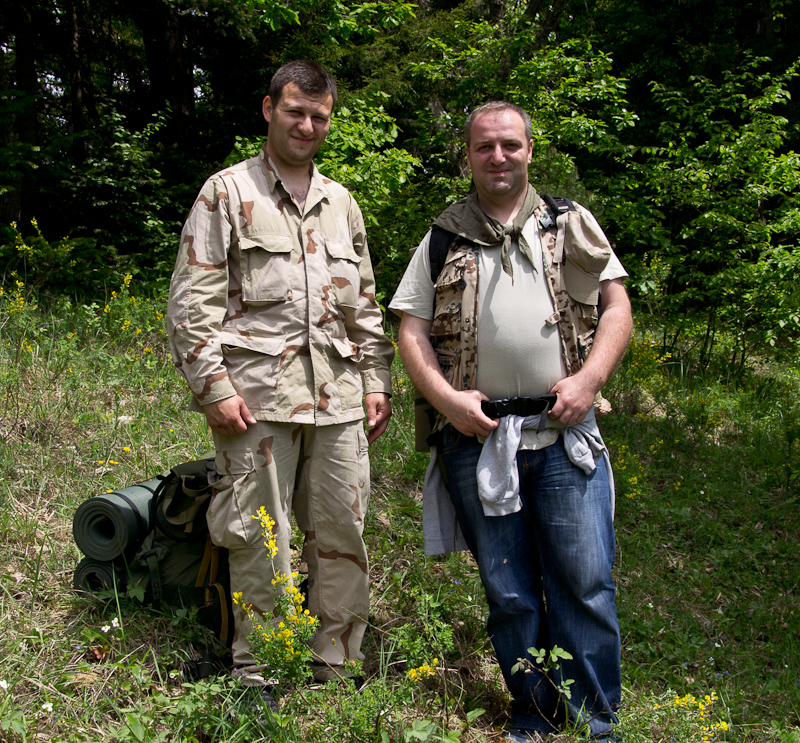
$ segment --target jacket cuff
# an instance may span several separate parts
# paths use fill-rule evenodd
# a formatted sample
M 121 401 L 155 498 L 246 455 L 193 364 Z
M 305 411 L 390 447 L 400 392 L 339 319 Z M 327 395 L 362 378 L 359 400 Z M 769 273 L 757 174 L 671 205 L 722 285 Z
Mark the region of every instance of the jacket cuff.
M 364 394 L 375 393 L 383 393 L 392 396 L 392 388 L 391 371 L 387 368 L 383 369 L 369 369 L 361 372 L 362 376 L 364 390 Z
M 237 395 L 237 391 L 226 374 L 222 374 L 220 379 L 215 379 L 215 375 L 206 380 L 206 382 L 201 392 L 194 395 L 199 405 L 204 406 Z

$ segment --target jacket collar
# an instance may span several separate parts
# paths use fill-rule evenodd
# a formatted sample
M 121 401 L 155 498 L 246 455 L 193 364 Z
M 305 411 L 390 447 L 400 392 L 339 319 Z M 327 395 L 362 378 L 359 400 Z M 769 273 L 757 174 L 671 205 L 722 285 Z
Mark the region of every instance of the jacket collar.
M 323 176 L 312 161 L 310 165 L 311 179 L 310 187 L 305 206 L 306 211 L 322 200 L 330 197 L 330 191 L 328 185 L 331 181 Z M 279 169 L 276 163 L 268 156 L 265 141 L 258 156 L 259 161 L 262 167 L 270 193 L 274 194 L 279 183 L 283 189 L 288 195 L 288 191 L 283 184 Z

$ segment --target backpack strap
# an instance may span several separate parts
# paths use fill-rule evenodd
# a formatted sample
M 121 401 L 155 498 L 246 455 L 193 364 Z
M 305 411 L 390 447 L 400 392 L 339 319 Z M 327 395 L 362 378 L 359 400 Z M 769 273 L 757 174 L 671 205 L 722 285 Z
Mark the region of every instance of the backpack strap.
M 219 567 L 219 547 L 213 544 L 209 536 L 207 541 L 202 561 L 195 584 L 195 588 L 202 588 L 208 576 L 208 584 L 205 588 L 205 607 L 208 608 L 214 605 L 214 598 L 213 589 L 218 593 L 220 612 L 220 626 L 219 639 L 223 644 L 227 644 L 229 628 L 229 617 L 227 595 L 224 587 L 216 580 Z
M 576 211 L 576 208 L 574 204 L 570 199 L 563 197 L 557 197 L 550 194 L 540 194 L 542 199 L 546 202 L 548 206 L 555 216 L 565 213 L 568 211 Z
M 431 280 L 435 284 L 445 265 L 448 252 L 453 241 L 456 237 L 455 233 L 450 232 L 434 224 L 431 229 L 431 234 L 429 242 L 429 252 L 430 272 Z
M 169 486 L 177 480 L 176 491 L 173 495 L 173 500 L 178 496 L 183 496 L 183 500 L 177 502 L 177 506 L 185 508 L 194 500 L 196 495 L 202 492 L 207 486 L 208 469 L 213 460 L 206 458 L 200 460 L 188 462 L 173 468 L 164 476 L 154 492 L 154 496 L 150 504 L 151 512 L 151 523 L 164 535 L 177 542 L 186 543 L 202 539 L 206 534 L 201 530 L 193 533 L 192 521 L 187 521 L 183 529 L 177 528 L 167 520 L 163 505 L 168 493 Z

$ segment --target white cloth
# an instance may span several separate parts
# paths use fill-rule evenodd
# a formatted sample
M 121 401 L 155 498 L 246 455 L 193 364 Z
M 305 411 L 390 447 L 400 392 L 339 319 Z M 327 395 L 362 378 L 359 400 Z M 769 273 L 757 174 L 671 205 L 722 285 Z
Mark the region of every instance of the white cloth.
M 525 417 L 510 415 L 500 418 L 498 427 L 492 430 L 485 440 L 477 466 L 478 488 L 485 516 L 502 516 L 517 512 L 522 508 L 519 492 L 519 476 L 516 459 L 523 429 L 539 427 L 541 415 Z M 613 517 L 615 502 L 614 480 L 608 453 L 597 424 L 593 407 L 583 422 L 568 426 L 561 430 L 565 450 L 570 461 L 588 475 L 595 470 L 597 461 L 602 457 L 605 461 L 609 479 L 610 499 Z
M 430 556 L 465 550 L 468 546 L 459 525 L 454 507 L 442 475 L 436 446 L 432 446 L 430 452 L 430 462 L 424 479 L 423 490 L 423 530 L 425 555 Z

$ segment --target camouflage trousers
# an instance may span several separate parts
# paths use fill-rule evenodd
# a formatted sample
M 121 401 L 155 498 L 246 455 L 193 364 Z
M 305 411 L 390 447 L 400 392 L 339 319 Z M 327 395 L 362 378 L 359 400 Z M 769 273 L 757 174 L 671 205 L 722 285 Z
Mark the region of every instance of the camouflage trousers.
M 215 435 L 217 479 L 207 518 L 213 542 L 228 549 L 232 591 L 243 593 L 243 600 L 263 616 L 271 619 L 274 605 L 272 584 L 273 570 L 290 573 L 291 512 L 304 535 L 303 556 L 309 568 L 308 599 L 310 612 L 321 620 L 312 647 L 316 658 L 312 668 L 316 680 L 329 680 L 339 673 L 344 659 L 363 659 L 360 649 L 369 609 L 368 559 L 362 535 L 369 494 L 368 444 L 360 421 L 324 426 L 263 422 L 250 426 L 246 433 L 232 437 Z M 232 650 L 234 666 L 247 684 L 264 685 L 269 679 L 269 671 L 254 660 L 248 638 L 253 626 L 239 606 L 234 606 L 235 632 Z M 262 505 L 274 520 L 278 551 L 272 567 L 266 553 L 259 521 L 252 517 Z

